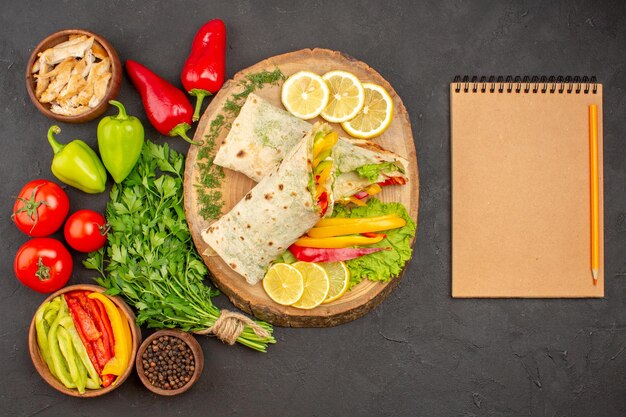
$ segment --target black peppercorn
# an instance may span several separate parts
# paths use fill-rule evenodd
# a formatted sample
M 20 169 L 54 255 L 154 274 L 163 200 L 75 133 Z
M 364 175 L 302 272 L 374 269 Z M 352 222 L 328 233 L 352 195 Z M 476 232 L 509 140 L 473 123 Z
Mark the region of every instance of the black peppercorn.
M 142 362 L 144 373 L 152 385 L 158 388 L 168 390 L 181 388 L 191 380 L 190 376 L 195 368 L 195 364 L 192 350 L 185 342 L 178 338 L 173 336 L 161 336 L 150 344 L 142 356 Z

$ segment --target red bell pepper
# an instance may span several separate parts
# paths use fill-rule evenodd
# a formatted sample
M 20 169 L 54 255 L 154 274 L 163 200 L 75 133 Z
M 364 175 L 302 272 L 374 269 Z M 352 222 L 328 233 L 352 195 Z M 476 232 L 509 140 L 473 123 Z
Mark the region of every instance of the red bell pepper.
M 112 357 L 107 357 L 102 338 L 100 338 L 92 342 L 92 346 L 97 362 L 102 369 L 111 358 Z
M 363 233 L 361 233 L 361 235 L 369 238 L 376 238 L 382 235 L 383 238 L 387 237 L 385 236 L 387 235 L 383 233 L 365 232 Z
M 104 350 L 104 356 L 107 361 L 111 359 L 114 355 L 114 351 L 110 342 L 110 337 L 105 325 L 102 317 L 97 305 L 96 304 L 97 300 L 89 299 L 90 313 L 93 319 L 96 326 L 102 335 L 102 342 Z
M 74 291 L 69 293 L 71 297 L 72 297 L 77 300 L 80 305 L 83 309 L 84 310 L 89 313 L 90 308 L 87 296 L 88 292 L 82 291 Z
M 376 183 L 380 186 L 395 185 L 405 185 L 407 180 L 401 177 L 389 177 L 384 181 Z
M 72 317 L 75 327 L 84 346 L 87 352 L 89 358 L 94 367 L 99 374 L 101 373 L 102 369 L 99 365 L 94 352 L 92 346 L 90 342 L 86 337 L 81 327 L 76 325 L 77 321 L 70 308 L 70 314 Z M 71 299 L 68 294 L 64 294 L 65 299 L 69 307 L 70 300 L 74 301 L 76 300 Z
M 94 301 L 99 311 L 100 316 L 107 333 L 111 351 L 114 352 L 114 343 L 115 345 L 114 335 L 109 318 L 103 305 L 99 300 L 95 299 L 89 299 Z
M 145 110 L 152 125 L 162 134 L 172 136 L 180 136 L 189 143 L 200 145 L 188 137 L 186 132 L 191 128 L 193 109 L 184 92 L 180 90 L 142 65 L 132 60 L 126 60 L 125 68 L 134 86 L 140 93 Z
M 321 211 L 320 213 L 322 217 L 324 216 L 328 208 L 329 203 L 328 194 L 327 192 L 322 192 L 319 197 L 318 200 L 318 205 Z
M 102 385 L 104 387 L 106 387 L 112 384 L 116 378 L 116 376 L 111 374 L 101 375 Z
M 194 38 L 191 51 L 184 65 L 181 76 L 182 83 L 186 91 L 191 95 L 196 96 L 196 104 L 192 119 L 194 122 L 199 119 L 200 111 L 204 97 L 214 94 L 222 87 L 225 77 L 226 31 L 225 23 L 219 19 L 213 19 L 205 24 L 199 29 Z
M 101 302 L 97 299 L 87 298 L 90 313 L 93 318 L 96 325 L 102 334 L 102 342 L 100 345 L 100 340 L 94 342 L 94 352 L 96 357 L 102 364 L 102 369 L 106 364 L 114 355 L 114 338 L 109 319 L 105 309 Z M 107 374 L 105 375 L 101 375 L 102 385 L 103 387 L 107 387 L 116 379 L 116 375 Z
M 366 255 L 378 252 L 384 250 L 389 250 L 390 248 L 379 247 L 369 248 L 342 248 L 338 249 L 332 248 L 312 248 L 292 245 L 288 248 L 297 260 L 307 262 L 333 262 L 344 261 L 357 258 Z
M 92 319 L 87 312 L 82 307 L 76 299 L 72 298 L 66 297 L 66 301 L 68 305 L 72 318 L 73 318 L 75 327 L 80 328 L 88 341 L 92 342 L 99 339 L 102 335 L 98 330 Z

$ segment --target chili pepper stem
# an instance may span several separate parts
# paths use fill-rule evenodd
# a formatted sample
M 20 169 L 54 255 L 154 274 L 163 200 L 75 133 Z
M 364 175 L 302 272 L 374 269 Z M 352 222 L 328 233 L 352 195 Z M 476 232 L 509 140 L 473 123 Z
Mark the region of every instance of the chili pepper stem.
M 121 102 L 115 100 L 111 100 L 110 99 L 109 104 L 113 105 L 118 108 L 119 112 L 117 116 L 113 117 L 116 119 L 119 120 L 124 120 L 128 119 L 128 116 L 126 112 L 125 108 Z
M 49 128 L 47 136 L 50 144 L 53 150 L 53 153 L 56 154 L 61 151 L 64 147 L 65 145 L 60 144 L 55 138 L 54 135 L 60 133 L 61 131 L 60 127 L 56 125 L 54 125 Z
M 204 98 L 213 95 L 208 91 L 203 89 L 199 89 L 195 88 L 197 89 L 192 89 L 187 93 L 196 97 L 196 101 L 194 113 L 192 119 L 194 121 L 198 121 L 200 117 L 200 112 Z
M 202 145 L 202 142 L 197 142 L 188 137 L 186 133 L 190 128 L 191 127 L 189 124 L 185 123 L 181 123 L 177 125 L 169 132 L 169 136 L 179 136 L 189 143 L 195 145 Z

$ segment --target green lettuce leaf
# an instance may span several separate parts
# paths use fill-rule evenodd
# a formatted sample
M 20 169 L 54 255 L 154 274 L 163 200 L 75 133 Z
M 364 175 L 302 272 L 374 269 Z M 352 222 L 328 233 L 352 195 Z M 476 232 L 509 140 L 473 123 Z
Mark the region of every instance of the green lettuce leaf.
M 379 178 L 381 172 L 392 173 L 390 172 L 401 171 L 401 169 L 392 162 L 384 162 L 386 163 L 374 164 L 369 164 L 356 168 L 356 173 L 361 177 L 373 182 Z
M 336 205 L 332 217 L 347 218 L 358 218 L 385 215 L 395 213 L 406 220 L 406 225 L 400 228 L 384 232 L 388 236 L 379 243 L 368 245 L 368 247 L 390 247 L 391 250 L 382 251 L 355 259 L 346 262 L 351 274 L 350 288 L 359 283 L 364 279 L 368 279 L 372 281 L 388 282 L 393 278 L 398 277 L 412 253 L 411 240 L 416 231 L 416 224 L 410 217 L 405 207 L 399 203 L 384 203 L 375 198 L 370 198 L 365 207 L 351 207 Z

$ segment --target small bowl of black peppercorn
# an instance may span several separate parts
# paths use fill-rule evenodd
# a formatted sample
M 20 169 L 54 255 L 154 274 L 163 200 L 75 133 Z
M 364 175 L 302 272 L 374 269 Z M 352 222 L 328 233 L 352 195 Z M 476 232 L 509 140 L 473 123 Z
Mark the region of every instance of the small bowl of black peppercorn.
M 204 362 L 202 349 L 194 337 L 188 333 L 177 330 L 159 330 L 146 339 L 139 348 L 136 358 L 136 369 L 142 383 L 151 391 L 159 395 L 170 396 L 181 394 L 189 389 L 201 375 Z

